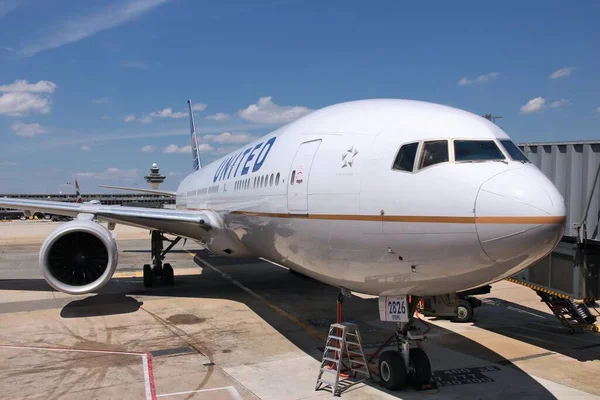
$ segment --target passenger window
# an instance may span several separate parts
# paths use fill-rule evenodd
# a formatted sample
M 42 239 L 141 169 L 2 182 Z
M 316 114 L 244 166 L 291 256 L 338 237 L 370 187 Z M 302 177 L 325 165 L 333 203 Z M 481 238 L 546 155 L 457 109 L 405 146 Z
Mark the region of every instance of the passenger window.
M 269 186 L 273 186 L 274 176 L 274 174 L 271 174 L 269 182 Z
M 448 142 L 445 140 L 440 140 L 434 141 L 425 142 L 422 153 L 419 165 L 419 169 L 425 168 L 432 165 L 449 161 L 448 148 Z
M 410 143 L 402 146 L 399 150 L 393 165 L 393 170 L 400 170 L 412 172 L 418 146 L 418 143 Z
M 278 186 L 280 178 L 280 173 L 277 173 L 275 180 L 275 185 Z
M 294 184 L 295 176 L 296 171 L 294 170 L 293 170 L 291 175 L 290 184 L 291 185 L 293 185 Z

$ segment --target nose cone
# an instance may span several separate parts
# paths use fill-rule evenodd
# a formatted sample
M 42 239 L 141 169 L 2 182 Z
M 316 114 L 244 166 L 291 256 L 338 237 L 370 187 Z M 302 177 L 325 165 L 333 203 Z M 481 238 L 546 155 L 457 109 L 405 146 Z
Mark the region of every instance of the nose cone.
M 563 198 L 556 188 L 542 172 L 531 166 L 519 169 L 509 170 L 494 176 L 482 185 L 476 200 L 475 210 L 477 231 L 483 249 L 490 258 L 499 263 L 514 259 L 523 268 L 552 251 L 563 236 L 566 209 Z M 523 267 L 523 262 L 528 263 Z

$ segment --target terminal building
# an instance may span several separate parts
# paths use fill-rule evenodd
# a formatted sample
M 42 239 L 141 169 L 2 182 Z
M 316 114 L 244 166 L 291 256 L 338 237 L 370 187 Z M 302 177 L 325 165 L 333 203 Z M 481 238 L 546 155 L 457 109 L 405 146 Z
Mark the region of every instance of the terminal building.
M 81 194 L 82 202 L 98 201 L 103 205 L 114 205 L 134 207 L 163 208 L 169 208 L 174 206 L 175 202 L 175 198 L 163 195 L 141 194 L 119 191 L 119 193 L 101 193 Z M 75 202 L 78 194 L 74 193 L 50 193 L 28 194 L 0 194 L 0 197 L 6 197 L 35 200 L 59 201 L 64 202 Z M 160 174 L 158 166 L 154 162 L 148 176 L 144 177 L 146 181 L 152 184 L 153 189 L 158 189 L 160 184 L 164 181 L 166 177 Z M 0 220 L 17 219 L 24 215 L 22 211 L 12 210 L 0 208 Z M 43 217 L 43 215 L 38 215 L 38 218 Z

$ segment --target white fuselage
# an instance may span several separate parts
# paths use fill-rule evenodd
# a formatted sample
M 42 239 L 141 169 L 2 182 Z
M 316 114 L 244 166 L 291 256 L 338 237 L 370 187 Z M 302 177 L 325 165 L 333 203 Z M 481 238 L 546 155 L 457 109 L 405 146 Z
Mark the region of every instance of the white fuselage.
M 512 275 L 548 254 L 562 237 L 565 212 L 564 200 L 554 186 L 533 164 L 514 161 L 498 141 L 509 138 L 499 127 L 483 118 L 467 112 L 435 104 L 404 100 L 367 100 L 339 104 L 316 111 L 255 141 L 187 176 L 177 190 L 177 209 L 215 210 L 221 226 L 206 233 L 199 230 L 196 238 L 217 254 L 262 257 L 327 283 L 363 293 L 428 295 L 450 293 L 490 283 Z M 506 158 L 501 161 L 457 162 L 453 147 L 456 140 L 493 140 Z M 418 164 L 425 142 L 433 140 L 448 141 L 448 161 L 418 169 Z M 413 171 L 392 169 L 401 145 L 416 143 L 417 153 Z

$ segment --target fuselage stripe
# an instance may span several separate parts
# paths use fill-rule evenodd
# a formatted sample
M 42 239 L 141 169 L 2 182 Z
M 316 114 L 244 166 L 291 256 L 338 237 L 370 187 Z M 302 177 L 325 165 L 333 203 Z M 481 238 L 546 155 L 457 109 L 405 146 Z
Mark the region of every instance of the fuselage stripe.
M 398 216 L 376 215 L 357 215 L 335 214 L 303 214 L 273 213 L 246 211 L 232 211 L 231 214 L 249 216 L 276 218 L 311 219 L 320 220 L 355 221 L 390 222 L 425 223 L 475 224 L 473 223 L 488 224 L 560 224 L 564 223 L 566 218 L 563 216 L 500 216 L 478 217 L 435 216 Z

